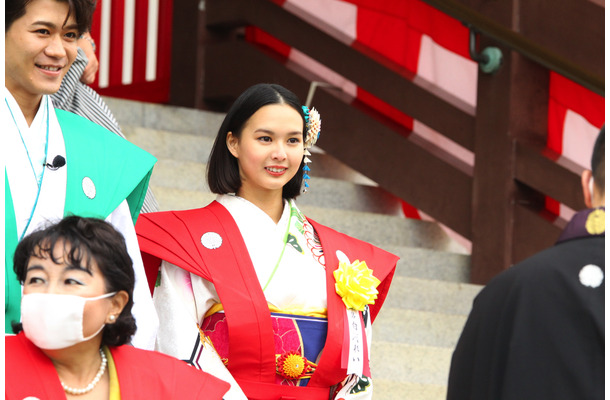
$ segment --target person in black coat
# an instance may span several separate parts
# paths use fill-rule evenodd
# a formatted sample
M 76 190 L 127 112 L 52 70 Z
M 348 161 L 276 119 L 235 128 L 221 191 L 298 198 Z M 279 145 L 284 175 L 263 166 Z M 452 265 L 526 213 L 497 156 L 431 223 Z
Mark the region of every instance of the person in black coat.
M 453 354 L 448 383 L 447 400 L 572 399 L 604 399 L 604 363 L 605 343 L 604 336 L 605 248 L 605 183 L 605 140 L 603 127 L 594 146 L 591 170 L 585 170 L 582 175 L 582 188 L 587 209 L 575 214 L 555 245 L 511 267 L 491 280 L 475 298 L 472 309 Z

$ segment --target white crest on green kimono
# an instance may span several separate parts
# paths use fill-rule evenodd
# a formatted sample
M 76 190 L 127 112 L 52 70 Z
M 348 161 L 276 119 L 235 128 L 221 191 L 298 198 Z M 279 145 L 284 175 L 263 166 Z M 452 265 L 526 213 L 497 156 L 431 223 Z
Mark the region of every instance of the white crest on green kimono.
M 92 199 L 94 199 L 96 195 L 96 188 L 94 183 L 91 178 L 87 177 L 84 177 L 82 181 L 82 187 L 83 191 L 87 198 Z

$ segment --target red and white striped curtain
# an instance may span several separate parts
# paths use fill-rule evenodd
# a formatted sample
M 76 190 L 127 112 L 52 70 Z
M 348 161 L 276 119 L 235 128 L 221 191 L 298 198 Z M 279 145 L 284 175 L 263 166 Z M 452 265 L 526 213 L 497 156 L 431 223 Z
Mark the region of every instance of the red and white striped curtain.
M 596 139 L 601 128 L 605 123 L 605 101 L 603 97 L 592 92 L 564 77 L 551 71 L 550 76 L 548 115 L 548 136 L 547 147 L 561 156 L 587 169 L 591 169 L 591 154 Z M 551 199 L 547 199 L 547 208 L 556 215 L 560 215 L 569 220 L 576 210 L 572 210 Z
M 435 84 L 458 98 L 469 107 L 476 108 L 476 100 L 478 65 L 469 58 L 469 30 L 461 23 L 420 0 L 273 0 L 278 4 L 350 45 L 366 46 L 412 72 L 418 77 Z M 590 156 L 594 141 L 604 121 L 604 98 L 555 73 L 550 72 L 550 81 L 548 125 L 548 148 L 586 168 L 590 168 Z M 247 38 L 275 49 L 289 59 L 307 67 L 329 82 L 370 105 L 425 139 L 436 143 L 468 164 L 474 165 L 473 154 L 416 120 L 386 104 L 307 56 L 277 41 L 259 30 L 251 29 Z M 570 218 L 573 211 L 551 200 L 547 203 L 549 209 L 565 218 Z M 405 215 L 409 217 L 427 217 L 405 203 Z
M 91 87 L 103 95 L 111 96 L 142 101 L 164 103 L 169 100 L 169 93 L 171 58 L 172 9 L 174 0 L 99 0 L 93 17 L 91 34 L 97 45 L 96 53 L 100 64 L 97 79 Z

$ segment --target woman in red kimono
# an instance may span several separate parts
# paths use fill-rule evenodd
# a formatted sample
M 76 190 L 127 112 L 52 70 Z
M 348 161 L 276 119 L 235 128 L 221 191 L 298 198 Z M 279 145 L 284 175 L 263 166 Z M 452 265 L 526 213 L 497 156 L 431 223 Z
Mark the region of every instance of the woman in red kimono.
M 205 208 L 142 215 L 136 227 L 150 283 L 155 282 L 153 299 L 161 320 L 156 348 L 232 382 L 227 398 L 272 399 L 363 399 L 372 397 L 372 383 L 369 366 L 371 324 L 386 297 L 398 257 L 369 244 L 335 231 L 305 217 L 294 202 L 303 185 L 307 188 L 309 151 L 319 136 L 321 122 L 318 112 L 301 106 L 295 94 L 278 85 L 258 84 L 246 90 L 233 104 L 219 130 L 208 164 L 208 184 L 218 198 Z
M 25 238 L 18 244 L 14 259 L 15 273 L 23 285 L 23 296 L 21 306 L 21 322 L 14 327 L 18 334 L 5 336 L 5 399 L 66 399 L 78 398 L 111 400 L 124 399 L 222 399 L 229 388 L 229 384 L 165 354 L 135 348 L 127 344 L 137 328 L 131 312 L 133 304 L 134 274 L 123 236 L 104 220 L 75 217 L 66 217 L 57 224 L 35 232 Z

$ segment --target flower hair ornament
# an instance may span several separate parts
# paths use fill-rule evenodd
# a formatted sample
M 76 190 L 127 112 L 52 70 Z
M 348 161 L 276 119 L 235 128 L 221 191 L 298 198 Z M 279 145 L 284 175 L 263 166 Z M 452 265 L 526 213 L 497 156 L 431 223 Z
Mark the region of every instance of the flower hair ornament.
M 311 154 L 308 149 L 315 145 L 320 135 L 321 127 L 321 120 L 319 112 L 314 108 L 310 109 L 306 106 L 302 106 L 305 120 L 306 135 L 304 145 L 304 165 L 303 169 L 304 173 L 303 177 L 304 183 L 303 193 L 305 193 L 309 187 L 308 181 L 311 177 L 307 174 L 311 171 L 308 165 L 312 161 L 308 158 Z

